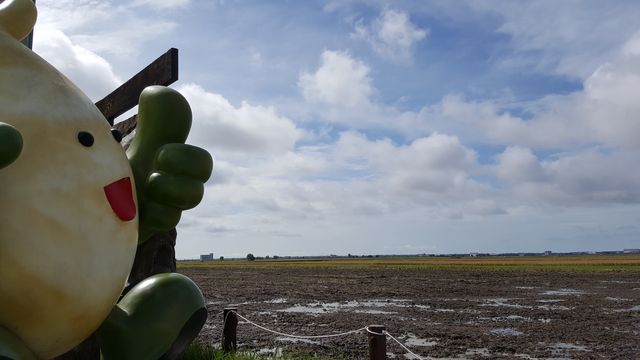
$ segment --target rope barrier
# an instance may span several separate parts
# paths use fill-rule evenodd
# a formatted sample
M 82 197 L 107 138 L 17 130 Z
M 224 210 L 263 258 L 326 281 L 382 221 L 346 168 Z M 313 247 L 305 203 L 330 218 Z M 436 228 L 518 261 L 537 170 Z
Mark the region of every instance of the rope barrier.
M 338 337 L 344 336 L 365 331 L 370 334 L 380 336 L 387 336 L 397 343 L 399 345 L 407 352 L 415 357 L 419 360 L 425 360 L 421 356 L 415 353 L 389 333 L 388 331 L 384 330 L 381 334 L 370 330 L 368 326 L 358 329 L 335 334 L 319 335 L 299 335 L 289 334 L 270 329 L 267 328 L 252 321 L 241 315 L 235 311 L 228 311 L 224 319 L 225 324 L 230 313 L 234 313 L 238 317 L 242 319 L 249 324 L 263 330 L 274 334 L 291 338 L 302 339 L 318 339 Z
M 371 330 L 370 330 L 368 326 L 364 328 L 367 330 L 365 331 L 373 335 L 382 336 L 386 335 L 384 334 L 386 333 L 378 333 Z
M 337 337 L 344 336 L 356 333 L 362 332 L 363 330 L 367 330 L 367 326 L 362 328 L 341 333 L 324 335 L 312 335 L 308 336 L 304 335 L 296 335 L 283 333 L 278 331 L 272 330 L 260 325 L 255 323 L 243 316 L 234 311 L 235 315 L 252 325 L 263 330 L 274 334 L 292 338 L 303 339 L 317 339 Z
M 420 360 L 424 360 L 422 357 L 413 352 L 409 349 L 407 347 L 385 330 L 383 333 L 388 336 L 397 343 L 406 351 L 410 354 L 416 357 L 416 358 Z

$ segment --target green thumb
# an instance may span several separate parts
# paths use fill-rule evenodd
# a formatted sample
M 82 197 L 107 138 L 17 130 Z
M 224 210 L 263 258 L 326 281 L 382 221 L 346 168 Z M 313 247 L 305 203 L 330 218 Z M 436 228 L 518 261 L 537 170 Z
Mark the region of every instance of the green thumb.
M 157 152 L 163 145 L 171 143 L 184 143 L 190 131 L 192 116 L 190 107 L 186 99 L 179 93 L 171 88 L 160 86 L 151 86 L 144 89 L 140 97 L 136 131 L 134 139 L 127 150 L 127 154 L 134 174 L 139 201 L 144 195 L 144 190 L 146 182 L 152 170 Z

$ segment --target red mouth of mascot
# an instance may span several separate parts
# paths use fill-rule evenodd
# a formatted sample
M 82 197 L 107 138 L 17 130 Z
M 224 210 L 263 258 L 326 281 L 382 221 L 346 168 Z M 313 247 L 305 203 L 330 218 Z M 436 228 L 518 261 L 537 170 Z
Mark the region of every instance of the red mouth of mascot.
M 119 218 L 124 221 L 129 221 L 135 218 L 136 214 L 136 206 L 133 197 L 131 179 L 127 177 L 116 181 L 104 187 L 104 191 L 108 201 L 112 209 Z

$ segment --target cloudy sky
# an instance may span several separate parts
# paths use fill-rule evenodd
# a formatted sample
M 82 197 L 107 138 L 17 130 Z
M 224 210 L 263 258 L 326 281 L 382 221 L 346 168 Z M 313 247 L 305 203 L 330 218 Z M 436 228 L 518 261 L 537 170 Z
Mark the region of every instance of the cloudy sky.
M 33 49 L 75 81 L 93 99 L 98 100 L 172 46 L 180 49 L 180 81 L 173 86 L 189 99 L 195 116 L 189 142 L 208 149 L 215 158 L 213 178 L 208 182 L 203 204 L 183 215 L 177 247 L 177 258 L 191 258 L 209 252 L 230 257 L 246 255 L 397 254 L 471 252 L 610 250 L 640 247 L 640 19 L 640 4 L 636 1 L 381 1 L 87 0 L 37 0 L 40 12 Z

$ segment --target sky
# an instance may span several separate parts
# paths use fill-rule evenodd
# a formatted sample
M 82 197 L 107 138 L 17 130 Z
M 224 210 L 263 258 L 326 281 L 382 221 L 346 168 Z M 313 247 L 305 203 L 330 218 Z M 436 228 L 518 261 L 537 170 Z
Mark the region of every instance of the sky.
M 184 213 L 178 227 L 177 258 L 186 259 L 213 252 L 215 257 L 272 256 L 452 253 L 485 252 L 598 251 L 640 247 L 640 22 L 640 4 L 636 1 L 509 1 L 393 1 L 129 0 L 38 0 L 39 18 L 35 31 L 34 50 L 69 77 L 94 100 L 99 100 L 171 47 L 180 49 L 180 81 L 172 85 L 190 101 L 194 117 L 189 143 L 205 148 L 214 156 L 214 170 L 201 205 Z

